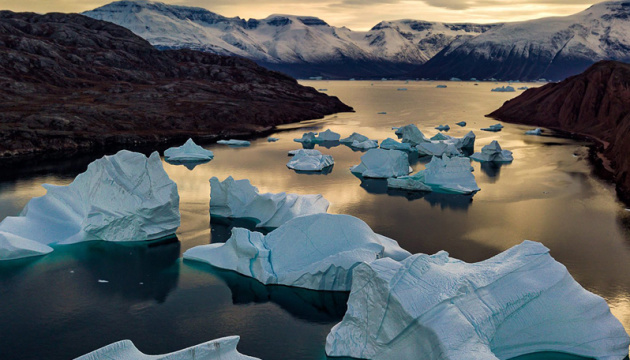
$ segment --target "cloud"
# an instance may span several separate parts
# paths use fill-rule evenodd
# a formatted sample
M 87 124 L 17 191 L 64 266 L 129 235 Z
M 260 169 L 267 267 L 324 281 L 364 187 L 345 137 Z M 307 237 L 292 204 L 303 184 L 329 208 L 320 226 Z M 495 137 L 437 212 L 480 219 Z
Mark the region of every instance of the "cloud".
M 592 4 L 594 0 L 530 0 L 526 1 L 490 0 L 423 0 L 424 3 L 430 6 L 449 9 L 452 10 L 463 10 L 490 7 L 507 7 L 514 8 L 523 7 L 534 4 L 551 6 L 564 5 L 572 6 Z

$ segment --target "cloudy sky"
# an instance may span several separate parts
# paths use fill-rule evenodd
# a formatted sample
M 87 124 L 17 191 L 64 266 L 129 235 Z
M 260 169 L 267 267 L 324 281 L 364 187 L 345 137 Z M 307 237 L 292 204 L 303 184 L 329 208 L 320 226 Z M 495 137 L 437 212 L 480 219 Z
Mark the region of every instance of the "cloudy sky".
M 311 15 L 319 17 L 334 26 L 346 26 L 354 30 L 366 30 L 382 20 L 411 19 L 450 22 L 493 22 L 516 21 L 550 16 L 569 15 L 583 10 L 599 0 L 300 0 L 160 0 L 164 3 L 202 7 L 225 16 L 239 16 L 243 18 L 264 18 L 271 14 Z M 0 0 L 0 8 L 17 11 L 52 12 L 79 12 L 92 9 L 110 2 L 112 0 Z

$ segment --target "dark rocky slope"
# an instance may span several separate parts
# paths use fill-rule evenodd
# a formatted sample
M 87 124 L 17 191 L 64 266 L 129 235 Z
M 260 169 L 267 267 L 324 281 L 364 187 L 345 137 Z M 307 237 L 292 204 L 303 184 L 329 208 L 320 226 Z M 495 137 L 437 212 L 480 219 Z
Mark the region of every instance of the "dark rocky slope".
M 275 125 L 322 117 L 327 114 L 353 110 L 337 99 L 300 85 L 293 79 L 283 74 L 267 70 L 248 60 L 186 50 L 159 51 L 127 29 L 80 15 L 55 13 L 44 15 L 0 11 L 0 157 L 11 158 L 22 155 L 57 154 L 66 151 L 87 151 L 122 146 L 130 147 L 185 140 L 191 136 L 198 140 L 263 131 Z
M 588 136 L 597 139 L 602 145 L 602 153 L 609 160 L 620 195 L 627 202 L 630 198 L 630 65 L 613 61 L 602 61 L 595 64 L 582 73 L 558 83 L 551 83 L 541 87 L 527 90 L 521 95 L 509 101 L 488 116 L 504 121 L 552 128 Z

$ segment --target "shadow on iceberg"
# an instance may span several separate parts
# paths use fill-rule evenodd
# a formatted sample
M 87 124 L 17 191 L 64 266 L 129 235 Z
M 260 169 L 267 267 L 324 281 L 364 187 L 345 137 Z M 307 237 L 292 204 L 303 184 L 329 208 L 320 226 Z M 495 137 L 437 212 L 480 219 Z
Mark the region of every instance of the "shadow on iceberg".
M 185 161 L 169 160 L 165 160 L 166 163 L 173 165 L 182 165 L 187 168 L 187 169 L 192 170 L 197 166 L 210 162 L 211 160 L 191 161 Z
M 280 285 L 265 285 L 256 280 L 233 271 L 216 268 L 211 265 L 194 261 L 184 261 L 186 265 L 201 271 L 208 272 L 222 280 L 229 288 L 232 294 L 232 300 L 235 305 L 244 305 L 252 303 L 258 304 L 272 302 L 278 305 L 296 318 L 307 321 L 325 324 L 338 323 L 343 317 L 347 308 L 348 292 L 330 291 L 318 291 Z
M 179 259 L 181 244 L 175 236 L 168 239 L 145 242 L 117 243 L 97 241 L 64 246 L 56 249 L 60 256 L 68 255 L 79 259 L 83 268 L 87 270 L 93 279 L 94 288 L 98 291 L 134 300 L 138 299 L 142 300 L 153 299 L 159 303 L 163 303 L 171 291 L 177 287 L 179 276 Z

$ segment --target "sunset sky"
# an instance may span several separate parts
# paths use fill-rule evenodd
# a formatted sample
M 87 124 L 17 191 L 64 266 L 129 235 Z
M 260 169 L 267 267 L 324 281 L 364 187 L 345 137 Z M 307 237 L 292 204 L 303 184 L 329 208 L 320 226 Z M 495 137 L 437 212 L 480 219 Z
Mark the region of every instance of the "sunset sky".
M 448 22 L 477 22 L 481 23 L 515 21 L 551 16 L 568 15 L 581 11 L 598 1 L 586 0 L 414 0 L 242 0 L 163 0 L 162 2 L 170 4 L 202 7 L 225 16 L 247 18 L 264 18 L 271 14 L 285 14 L 318 16 L 333 26 L 345 26 L 355 30 L 367 30 L 382 20 L 411 19 Z M 81 12 L 112 2 L 107 0 L 1 0 L 0 6 L 3 10 L 43 12 Z

